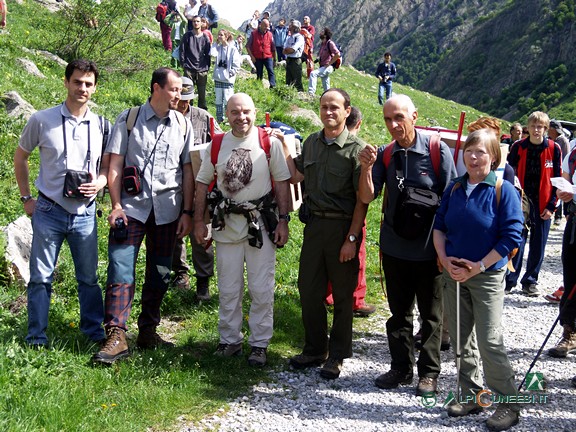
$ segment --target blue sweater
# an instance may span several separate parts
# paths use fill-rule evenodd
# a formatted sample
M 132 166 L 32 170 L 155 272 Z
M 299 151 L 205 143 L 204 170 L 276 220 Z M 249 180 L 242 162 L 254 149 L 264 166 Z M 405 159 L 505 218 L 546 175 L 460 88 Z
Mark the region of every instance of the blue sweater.
M 456 179 L 445 191 L 435 219 L 434 228 L 447 234 L 445 248 L 447 256 L 462 258 L 475 262 L 480 261 L 494 248 L 503 258 L 488 269 L 495 270 L 504 267 L 508 261 L 507 255 L 521 242 L 522 222 L 523 218 L 520 201 L 513 185 L 506 181 L 502 182 L 500 201 L 497 205 L 496 194 L 496 175 L 491 171 L 484 181 L 478 184 L 467 198 L 466 193 L 468 174 Z M 460 183 L 460 187 L 454 188 L 455 183 Z

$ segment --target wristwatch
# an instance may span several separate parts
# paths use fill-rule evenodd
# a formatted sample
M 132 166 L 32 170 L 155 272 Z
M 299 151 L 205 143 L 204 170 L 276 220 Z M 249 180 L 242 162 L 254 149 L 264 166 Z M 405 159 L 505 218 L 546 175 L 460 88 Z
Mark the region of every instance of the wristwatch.
M 279 219 L 282 220 L 286 220 L 288 223 L 291 219 L 291 218 L 289 214 L 279 214 Z
M 25 195 L 27 196 L 22 196 L 20 197 L 20 201 L 24 204 L 29 201 L 33 198 L 31 195 Z
M 479 263 L 479 268 L 481 273 L 484 273 L 486 270 L 486 268 L 482 260 Z
M 191 217 L 195 216 L 194 215 L 194 210 L 183 210 L 182 213 L 187 215 Z
M 355 234 L 349 234 L 348 236 L 348 240 L 353 243 L 355 243 L 357 240 L 357 238 Z

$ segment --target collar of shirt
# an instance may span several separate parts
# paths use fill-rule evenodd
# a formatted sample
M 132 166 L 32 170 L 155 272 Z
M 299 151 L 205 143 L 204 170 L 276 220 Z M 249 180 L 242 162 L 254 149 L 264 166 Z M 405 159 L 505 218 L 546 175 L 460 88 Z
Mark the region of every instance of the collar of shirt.
M 349 131 L 345 126 L 344 129 L 342 133 L 331 143 L 329 143 L 324 134 L 324 130 L 323 129 L 321 135 L 321 139 L 326 145 L 336 144 L 341 148 L 343 148 L 347 140 L 349 135 Z

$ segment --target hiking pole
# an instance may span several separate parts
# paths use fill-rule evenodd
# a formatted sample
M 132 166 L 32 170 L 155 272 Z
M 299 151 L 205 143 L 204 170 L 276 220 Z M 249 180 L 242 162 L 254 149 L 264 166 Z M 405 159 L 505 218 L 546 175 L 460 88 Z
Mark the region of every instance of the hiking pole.
M 562 311 L 571 300 L 576 291 L 576 283 L 572 288 L 565 303 L 561 307 L 557 317 L 543 342 L 534 359 L 530 365 L 528 370 L 524 376 L 518 388 L 518 393 L 521 389 L 523 384 L 525 383 L 527 376 L 531 371 L 535 364 L 539 358 L 544 348 L 555 328 L 560 319 Z
M 460 403 L 460 370 L 461 354 L 460 331 L 460 282 L 456 280 L 456 360 L 457 378 L 456 382 L 457 388 L 457 403 Z M 454 260 L 450 263 L 457 267 L 463 268 L 469 271 L 472 270 L 470 266 L 463 262 Z
M 460 403 L 460 369 L 461 355 L 460 332 L 460 283 L 458 280 L 456 283 L 456 360 L 457 378 L 456 382 L 457 390 L 457 402 Z

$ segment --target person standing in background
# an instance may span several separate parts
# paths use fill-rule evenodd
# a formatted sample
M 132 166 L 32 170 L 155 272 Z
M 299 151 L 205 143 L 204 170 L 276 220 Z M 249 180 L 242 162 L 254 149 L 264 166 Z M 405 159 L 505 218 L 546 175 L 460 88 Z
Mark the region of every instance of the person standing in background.
M 288 27 L 285 26 L 286 19 L 282 18 L 278 21 L 278 25 L 274 28 L 273 33 L 274 42 L 276 47 L 278 61 L 285 60 L 286 58 L 285 54 L 283 53 L 284 45 L 287 39 L 288 35 Z
M 384 62 L 379 64 L 376 71 L 375 76 L 379 79 L 378 98 L 379 105 L 383 105 L 383 103 L 391 97 L 392 93 L 392 82 L 396 75 L 396 68 L 395 64 L 391 60 L 391 53 L 387 51 L 384 55 Z M 385 92 L 386 99 L 384 99 L 384 94 Z

